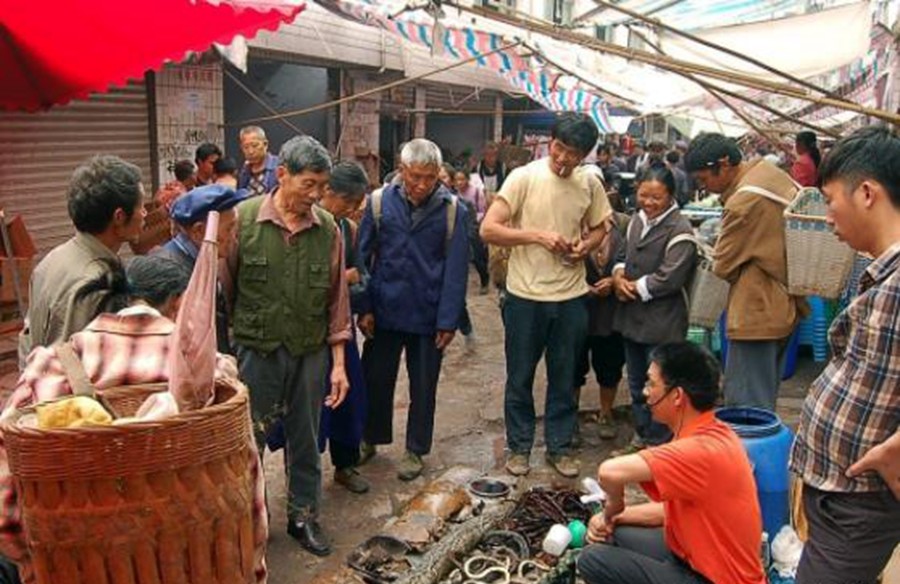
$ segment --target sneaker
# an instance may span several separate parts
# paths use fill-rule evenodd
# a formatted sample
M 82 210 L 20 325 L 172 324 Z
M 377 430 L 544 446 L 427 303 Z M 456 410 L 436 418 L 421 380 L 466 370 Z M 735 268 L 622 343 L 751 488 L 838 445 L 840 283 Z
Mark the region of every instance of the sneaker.
M 526 475 L 530 472 L 529 455 L 526 453 L 511 453 L 508 458 L 505 467 L 506 471 L 515 476 L 522 476 Z
M 577 461 L 567 455 L 552 455 L 548 453 L 546 456 L 547 463 L 562 476 L 568 478 L 573 478 L 578 476 L 580 471 L 580 466 Z
M 634 454 L 646 448 L 646 445 L 642 439 L 636 433 L 629 444 L 623 448 L 615 450 L 611 453 L 611 456 L 615 457 Z
M 397 475 L 400 480 L 407 481 L 411 481 L 420 476 L 424 468 L 424 464 L 420 455 L 407 451 L 404 457 L 400 463 Z
M 359 473 L 354 467 L 335 470 L 334 477 L 334 481 L 344 487 L 349 491 L 356 494 L 362 494 L 368 492 L 370 488 L 369 484 Z
M 600 415 L 597 421 L 599 427 L 598 432 L 600 438 L 606 440 L 614 439 L 617 435 L 617 428 L 612 419 L 611 416 L 604 415 Z
M 368 444 L 367 442 L 363 441 L 360 445 L 360 457 L 357 465 L 363 465 L 374 457 L 376 453 L 376 449 L 375 445 Z

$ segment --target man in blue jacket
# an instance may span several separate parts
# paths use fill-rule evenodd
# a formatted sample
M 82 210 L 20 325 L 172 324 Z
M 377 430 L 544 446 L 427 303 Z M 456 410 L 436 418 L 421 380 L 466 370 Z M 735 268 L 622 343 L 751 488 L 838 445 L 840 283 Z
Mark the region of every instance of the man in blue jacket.
M 400 181 L 392 183 L 371 197 L 360 227 L 360 252 L 371 273 L 367 306 L 363 307 L 358 324 L 366 338 L 362 361 L 369 394 L 369 404 L 362 448 L 361 463 L 375 455 L 375 445 L 391 443 L 394 394 L 401 353 L 405 350 L 410 393 L 405 456 L 399 468 L 398 477 L 402 480 L 414 480 L 423 470 L 422 456 L 429 453 L 432 443 L 436 393 L 443 353 L 454 337 L 465 300 L 468 265 L 467 217 L 465 207 L 437 180 L 443 157 L 437 145 L 425 139 L 415 139 L 406 144 L 401 152 Z

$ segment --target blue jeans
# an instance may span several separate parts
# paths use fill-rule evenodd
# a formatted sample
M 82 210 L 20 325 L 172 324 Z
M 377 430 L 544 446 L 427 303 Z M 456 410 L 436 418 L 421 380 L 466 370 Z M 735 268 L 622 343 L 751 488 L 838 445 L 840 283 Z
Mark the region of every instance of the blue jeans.
M 632 413 L 636 433 L 646 445 L 657 445 L 667 442 L 671 439 L 671 431 L 663 424 L 653 421 L 651 410 L 648 406 L 643 390 L 647 382 L 647 373 L 650 363 L 650 354 L 656 345 L 640 343 L 625 339 L 625 346 L 626 364 L 629 388 L 632 400 Z
M 583 298 L 557 302 L 543 302 L 528 300 L 508 293 L 503 306 L 503 319 L 505 326 L 505 350 L 507 374 L 505 393 L 505 419 L 508 447 L 514 453 L 525 454 L 530 452 L 534 442 L 536 418 L 534 405 L 533 386 L 536 367 L 542 356 L 545 356 L 547 379 L 548 383 L 545 408 L 545 439 L 548 455 L 565 454 L 570 444 L 576 423 L 577 407 L 574 397 L 574 385 L 576 361 L 586 337 L 588 320 L 587 309 Z

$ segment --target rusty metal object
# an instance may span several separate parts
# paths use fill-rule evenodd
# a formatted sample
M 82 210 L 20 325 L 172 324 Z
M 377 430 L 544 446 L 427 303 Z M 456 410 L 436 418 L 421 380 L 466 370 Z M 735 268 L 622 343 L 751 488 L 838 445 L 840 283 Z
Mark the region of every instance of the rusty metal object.
M 571 521 L 576 519 L 588 523 L 592 514 L 590 509 L 580 501 L 578 492 L 571 490 L 554 490 L 536 486 L 523 494 L 514 509 L 501 525 L 502 529 L 513 531 L 523 536 L 527 542 L 532 553 L 537 556 L 541 556 L 541 544 L 546 534 L 554 524 L 566 525 Z

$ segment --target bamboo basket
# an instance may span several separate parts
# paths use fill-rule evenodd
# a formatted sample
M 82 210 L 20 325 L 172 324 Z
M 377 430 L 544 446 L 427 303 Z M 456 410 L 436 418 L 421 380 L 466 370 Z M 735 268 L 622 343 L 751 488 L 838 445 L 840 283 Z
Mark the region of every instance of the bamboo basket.
M 154 199 L 144 204 L 144 207 L 147 212 L 144 222 L 144 226 L 140 235 L 137 241 L 130 244 L 133 251 L 137 254 L 142 255 L 147 253 L 156 247 L 168 241 L 172 236 L 171 220 L 167 208 L 162 204 Z
M 217 382 L 215 405 L 162 420 L 114 426 L 46 430 L 23 427 L 12 421 L 1 425 L 22 513 L 24 532 L 36 584 L 249 584 L 254 582 L 253 481 L 247 465 L 251 441 L 247 388 Z M 136 392 L 120 388 L 106 393 L 105 399 L 128 415 Z
M 789 293 L 796 296 L 817 296 L 827 299 L 839 298 L 852 270 L 855 253 L 848 245 L 840 241 L 825 221 L 826 203 L 821 191 L 815 188 L 802 188 L 784 212 L 787 259 L 788 285 Z
M 709 329 L 714 329 L 727 306 L 730 285 L 712 272 L 712 259 L 702 256 L 698 257 L 698 263 L 691 286 L 688 318 L 690 326 L 697 326 Z

